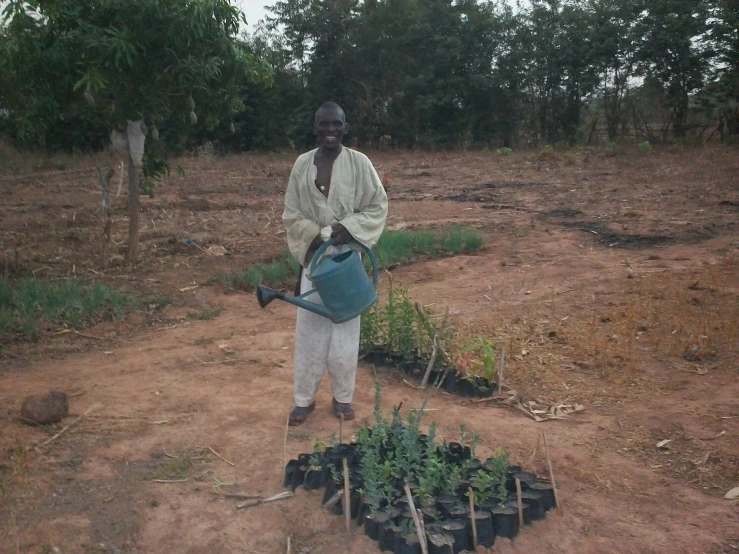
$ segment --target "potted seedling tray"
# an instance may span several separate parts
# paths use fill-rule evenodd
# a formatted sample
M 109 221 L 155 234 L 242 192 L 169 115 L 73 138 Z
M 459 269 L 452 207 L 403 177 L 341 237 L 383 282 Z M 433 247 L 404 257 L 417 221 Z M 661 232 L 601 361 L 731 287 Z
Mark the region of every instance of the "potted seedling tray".
M 294 489 L 301 486 L 310 490 L 325 488 L 322 504 L 340 496 L 343 500 L 331 506 L 331 513 L 342 515 L 345 508 L 344 495 L 337 494 L 344 489 L 344 459 L 348 470 L 350 515 L 370 538 L 377 541 L 380 550 L 397 554 L 421 554 L 421 548 L 408 494 L 423 521 L 429 553 L 455 553 L 471 549 L 473 542 L 473 520 L 478 545 L 491 548 L 497 536 L 513 539 L 521 532 L 519 510 L 525 525 L 543 518 L 556 505 L 554 489 L 550 482 L 509 463 L 508 453 L 498 448 L 490 458 L 482 459 L 475 457 L 481 440 L 476 434 L 468 436 L 462 424 L 460 441 L 437 441 L 435 423 L 430 424 L 426 435 L 419 430 L 423 410 L 412 410 L 404 421 L 396 408 L 389 420 L 385 419 L 380 408 L 380 388 L 377 384 L 373 427 L 364 427 L 357 432 L 355 441 L 348 444 L 333 444 L 290 460 L 285 467 L 285 486 Z M 519 501 L 517 481 L 521 490 Z

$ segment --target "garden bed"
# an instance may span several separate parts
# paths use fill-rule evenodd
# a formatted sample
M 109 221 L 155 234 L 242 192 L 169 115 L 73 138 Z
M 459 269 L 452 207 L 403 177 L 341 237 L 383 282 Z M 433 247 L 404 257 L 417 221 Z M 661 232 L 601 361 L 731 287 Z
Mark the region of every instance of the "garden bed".
M 361 360 L 385 368 L 397 368 L 410 377 L 422 380 L 430 364 L 431 369 L 427 383 L 459 396 L 483 398 L 492 396 L 495 386 L 494 371 L 496 352 L 495 344 L 485 337 L 461 338 L 454 330 L 446 314 L 442 319 L 426 312 L 420 304 L 413 304 L 405 288 L 395 287 L 390 293 L 384 306 L 376 304 L 362 316 L 360 342 Z
M 308 490 L 325 489 L 322 503 L 329 506 L 332 514 L 342 515 L 348 508 L 350 515 L 371 539 L 378 541 L 380 550 L 401 554 L 418 554 L 422 552 L 416 519 L 423 529 L 421 535 L 427 543 L 429 553 L 455 554 L 464 550 L 472 550 L 474 537 L 480 546 L 491 547 L 498 536 L 513 539 L 521 532 L 521 525 L 542 519 L 556 503 L 553 486 L 550 482 L 509 463 L 509 453 L 498 448 L 492 457 L 482 460 L 476 456 L 481 439 L 476 435 L 468 436 L 464 426 L 460 426 L 461 436 L 458 442 L 437 442 L 436 427 L 433 422 L 424 435 L 420 427 L 423 410 L 412 410 L 404 421 L 396 407 L 389 421 L 384 418 L 380 408 L 380 389 L 377 383 L 374 426 L 359 429 L 355 441 L 348 444 L 332 444 L 325 449 L 320 443 L 312 454 L 305 453 L 288 462 L 285 468 L 284 485 L 294 490 L 301 486 Z M 349 502 L 335 500 L 345 498 L 344 481 L 349 481 Z

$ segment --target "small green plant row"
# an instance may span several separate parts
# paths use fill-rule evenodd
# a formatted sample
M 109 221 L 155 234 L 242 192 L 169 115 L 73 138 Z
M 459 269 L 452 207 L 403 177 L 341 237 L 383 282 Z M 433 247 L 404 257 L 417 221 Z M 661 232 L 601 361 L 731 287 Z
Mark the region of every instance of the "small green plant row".
M 453 227 L 439 232 L 423 231 L 389 230 L 384 232 L 373 250 L 377 258 L 380 268 L 410 264 L 420 255 L 435 257 L 440 255 L 451 256 L 479 251 L 484 243 L 482 235 L 475 230 L 462 227 Z M 260 283 L 279 288 L 297 277 L 300 265 L 286 249 L 278 257 L 270 261 L 256 264 L 240 272 L 218 275 L 208 281 L 208 285 L 219 283 L 232 290 L 255 289 Z M 370 266 L 368 261 L 365 257 L 365 265 Z
M 0 336 L 5 335 L 20 334 L 28 338 L 35 338 L 38 327 L 42 322 L 76 328 L 99 321 L 120 317 L 134 305 L 133 297 L 99 282 L 87 282 L 77 279 L 53 281 L 31 278 L 14 281 L 2 278 L 0 282 Z
M 385 304 L 378 302 L 362 316 L 360 328 L 360 353 L 365 357 L 374 353 L 373 358 L 385 357 L 400 364 L 416 364 L 425 369 L 433 354 L 434 336 L 438 339 L 436 370 L 440 372 L 462 373 L 468 377 L 479 377 L 490 383 L 494 380 L 499 344 L 489 337 L 479 336 L 471 337 L 458 334 L 448 315 L 427 314 L 425 309 L 416 305 L 404 287 L 394 286 Z

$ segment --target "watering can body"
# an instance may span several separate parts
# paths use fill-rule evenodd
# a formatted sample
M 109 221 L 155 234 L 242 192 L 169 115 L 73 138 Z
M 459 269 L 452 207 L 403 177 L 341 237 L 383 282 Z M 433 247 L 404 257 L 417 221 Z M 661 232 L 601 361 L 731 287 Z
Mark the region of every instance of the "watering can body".
M 337 324 L 349 321 L 367 311 L 377 300 L 376 290 L 378 279 L 378 268 L 376 258 L 370 249 L 363 247 L 369 258 L 372 266 L 373 280 L 369 281 L 358 251 L 351 250 L 332 256 L 322 256 L 328 248 L 337 244 L 333 238 L 321 245 L 315 253 L 310 266 L 310 278 L 315 288 L 299 296 L 291 296 L 261 285 L 257 287 L 257 298 L 262 309 L 275 298 L 280 299 L 323 316 Z M 305 298 L 317 292 L 324 305 L 317 304 Z

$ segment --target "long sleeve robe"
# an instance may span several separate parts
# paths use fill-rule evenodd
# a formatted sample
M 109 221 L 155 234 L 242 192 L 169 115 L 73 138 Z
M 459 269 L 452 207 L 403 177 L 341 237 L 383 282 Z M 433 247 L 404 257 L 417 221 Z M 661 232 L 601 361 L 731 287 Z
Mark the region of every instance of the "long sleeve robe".
M 354 238 L 350 243 L 335 250 L 341 251 L 347 248 L 359 248 L 359 244 L 370 248 L 376 244 L 384 228 L 388 209 L 387 197 L 381 181 L 369 159 L 363 154 L 344 147 L 333 165 L 328 198 L 315 185 L 317 169 L 314 163 L 315 150 L 301 155 L 294 165 L 287 188 L 283 218 L 286 227 L 289 250 L 304 268 L 309 266 L 308 248 L 318 234 L 325 241 L 330 237 L 332 224 L 341 223 Z M 297 316 L 294 369 L 294 394 L 296 407 L 309 407 L 314 400 L 324 373 L 328 368 L 334 400 L 341 403 L 350 403 L 353 397 L 360 335 L 360 317 L 341 324 L 335 324 L 328 319 L 299 307 Z M 303 270 L 300 288 L 302 294 L 312 288 L 307 272 Z M 315 292 L 305 299 L 322 304 L 319 295 Z

